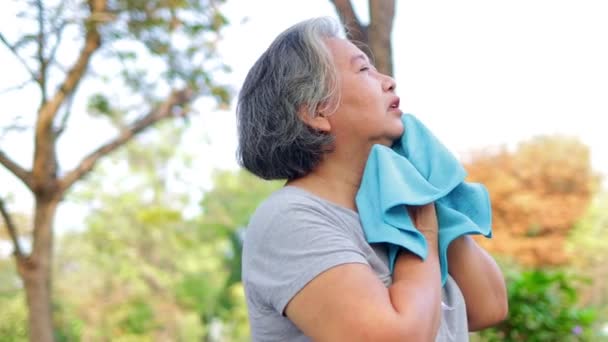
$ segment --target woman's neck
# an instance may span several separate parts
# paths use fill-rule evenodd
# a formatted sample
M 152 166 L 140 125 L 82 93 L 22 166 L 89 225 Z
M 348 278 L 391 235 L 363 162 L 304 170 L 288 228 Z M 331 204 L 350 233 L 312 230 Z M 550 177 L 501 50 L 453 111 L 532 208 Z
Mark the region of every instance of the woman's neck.
M 359 188 L 366 160 L 357 160 L 351 157 L 349 161 L 348 158 L 342 160 L 334 155 L 328 155 L 315 169 L 305 176 L 288 182 L 287 185 L 296 186 L 306 190 L 320 197 L 336 204 L 352 210 L 357 211 L 355 202 L 355 198 Z

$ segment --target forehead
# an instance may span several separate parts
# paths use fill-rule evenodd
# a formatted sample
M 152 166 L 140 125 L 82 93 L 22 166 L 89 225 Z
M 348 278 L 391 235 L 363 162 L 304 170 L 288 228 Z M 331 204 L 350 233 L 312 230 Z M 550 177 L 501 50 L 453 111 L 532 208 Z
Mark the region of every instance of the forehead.
M 334 62 L 339 65 L 346 65 L 354 63 L 360 61 L 368 62 L 367 56 L 356 46 L 351 42 L 346 39 L 336 38 L 327 38 L 325 41 L 326 45 L 328 48 L 334 59 Z

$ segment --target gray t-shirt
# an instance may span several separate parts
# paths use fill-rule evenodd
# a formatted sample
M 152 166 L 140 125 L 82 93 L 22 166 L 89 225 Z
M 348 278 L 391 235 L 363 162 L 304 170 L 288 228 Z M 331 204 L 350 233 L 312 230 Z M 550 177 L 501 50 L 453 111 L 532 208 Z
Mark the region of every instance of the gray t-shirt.
M 245 234 L 242 271 L 253 341 L 310 341 L 284 314 L 285 306 L 305 285 L 321 273 L 337 265 L 348 263 L 361 263 L 369 265 L 387 288 L 392 282 L 389 270 L 386 248 L 379 244 L 367 244 L 357 212 L 334 204 L 297 187 L 286 186 L 273 194 L 260 205 L 252 217 Z M 468 329 L 464 299 L 455 281 L 449 276 L 442 292 L 442 320 L 436 341 L 468 341 Z

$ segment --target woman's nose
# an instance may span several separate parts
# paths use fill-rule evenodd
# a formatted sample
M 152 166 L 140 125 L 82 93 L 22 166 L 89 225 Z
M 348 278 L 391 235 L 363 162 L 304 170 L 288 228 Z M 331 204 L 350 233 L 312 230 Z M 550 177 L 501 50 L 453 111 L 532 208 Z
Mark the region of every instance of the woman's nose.
M 387 92 L 391 92 L 395 91 L 396 85 L 396 84 L 395 80 L 391 77 L 387 75 L 383 75 L 383 79 L 382 84 L 383 90 Z

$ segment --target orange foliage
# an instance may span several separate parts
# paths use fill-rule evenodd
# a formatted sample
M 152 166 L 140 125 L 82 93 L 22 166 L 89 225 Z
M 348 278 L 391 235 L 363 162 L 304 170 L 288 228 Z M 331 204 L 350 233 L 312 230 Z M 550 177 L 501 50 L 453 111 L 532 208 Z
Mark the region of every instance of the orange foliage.
M 536 138 L 521 144 L 513 153 L 504 149 L 496 152 L 478 152 L 464 165 L 469 174 L 468 181 L 483 183 L 488 188 L 492 202 L 494 239 L 476 239 L 491 252 L 510 255 L 523 264 L 536 266 L 565 264 L 569 259 L 564 247 L 565 238 L 575 222 L 582 216 L 590 201 L 598 180 L 591 168 L 588 148 L 578 140 L 559 136 Z

